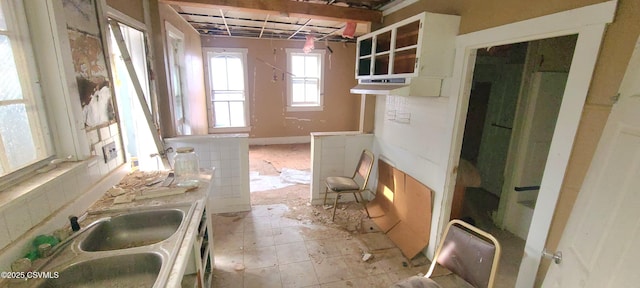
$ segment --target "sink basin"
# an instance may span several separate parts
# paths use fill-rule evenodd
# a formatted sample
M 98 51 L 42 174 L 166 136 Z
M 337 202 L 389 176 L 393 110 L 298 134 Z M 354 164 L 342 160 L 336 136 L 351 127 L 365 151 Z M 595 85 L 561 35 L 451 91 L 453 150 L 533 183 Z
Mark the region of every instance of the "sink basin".
M 48 287 L 52 288 L 59 287 L 153 287 L 161 268 L 163 260 L 161 255 L 153 253 L 139 253 L 114 256 L 75 263 L 61 270 L 54 270 L 59 272 L 59 277 L 56 279 L 48 279 L 36 287 Z
M 135 212 L 112 217 L 110 221 L 103 222 L 97 225 L 90 231 L 88 235 L 80 244 L 80 249 L 87 251 L 105 251 L 123 249 L 150 245 L 165 240 L 175 233 L 179 227 L 183 219 L 185 214 L 182 210 L 174 209 L 167 209 L 165 210 L 159 210 L 139 212 Z

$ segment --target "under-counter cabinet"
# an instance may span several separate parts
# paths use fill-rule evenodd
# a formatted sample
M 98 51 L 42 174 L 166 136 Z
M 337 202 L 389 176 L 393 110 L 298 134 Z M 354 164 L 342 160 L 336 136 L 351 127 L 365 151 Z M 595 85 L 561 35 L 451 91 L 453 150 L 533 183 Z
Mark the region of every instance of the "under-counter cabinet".
M 197 288 L 212 287 L 213 265 L 213 249 L 212 224 L 208 216 L 206 207 L 200 216 L 200 221 L 198 227 L 198 232 L 195 240 L 193 244 L 193 261 L 189 264 L 182 282 L 182 287 L 186 288 L 199 287 Z

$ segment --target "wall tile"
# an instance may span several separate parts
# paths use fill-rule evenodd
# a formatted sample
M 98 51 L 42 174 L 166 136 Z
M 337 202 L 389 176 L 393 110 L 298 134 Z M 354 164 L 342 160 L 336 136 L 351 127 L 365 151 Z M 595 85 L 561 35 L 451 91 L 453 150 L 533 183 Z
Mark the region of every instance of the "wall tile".
M 86 133 L 89 144 L 95 144 L 99 142 L 100 140 L 97 130 L 92 130 Z
M 77 180 L 77 176 L 74 174 L 68 174 L 67 176 L 62 179 L 61 180 L 61 185 L 60 189 L 62 189 L 62 191 L 61 191 L 65 196 L 65 198 L 67 202 L 75 200 L 78 197 L 81 192 L 81 190 L 79 190 L 79 186 Z
M 215 161 L 217 161 L 221 159 L 220 152 L 218 149 L 212 149 L 209 153 L 210 160 Z
M 20 200 L 12 204 L 4 211 L 6 222 L 10 237 L 14 241 L 16 240 L 33 226 L 29 212 L 28 206 L 25 200 Z
M 7 227 L 5 218 L 4 213 L 0 213 L 0 249 L 4 248 L 6 246 L 11 242 L 11 238 Z M 6 270 L 1 270 L 4 271 Z
M 119 135 L 119 131 L 117 123 L 115 123 L 109 126 L 109 128 L 110 136 L 115 138 L 116 137 Z
M 31 192 L 33 193 L 37 193 L 36 196 L 32 197 L 27 203 L 30 216 L 33 225 L 37 225 L 39 223 L 51 214 L 51 210 L 49 206 L 48 200 L 46 194 L 42 190 L 41 190 Z
M 63 191 L 62 184 L 60 181 L 55 181 L 48 185 L 47 185 L 44 192 L 47 198 L 49 205 L 51 211 L 56 211 L 66 203 L 66 197 Z
M 98 133 L 101 141 L 103 141 L 111 137 L 110 132 L 110 131 L 109 127 L 103 127 L 98 130 Z

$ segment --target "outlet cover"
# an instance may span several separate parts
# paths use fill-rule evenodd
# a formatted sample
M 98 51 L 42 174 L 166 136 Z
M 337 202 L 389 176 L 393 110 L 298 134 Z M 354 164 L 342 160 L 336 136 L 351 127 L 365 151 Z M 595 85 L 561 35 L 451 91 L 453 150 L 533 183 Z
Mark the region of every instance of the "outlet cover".
M 116 147 L 115 142 L 110 142 L 102 147 L 105 163 L 106 163 L 111 160 L 116 158 L 117 156 L 117 151 Z

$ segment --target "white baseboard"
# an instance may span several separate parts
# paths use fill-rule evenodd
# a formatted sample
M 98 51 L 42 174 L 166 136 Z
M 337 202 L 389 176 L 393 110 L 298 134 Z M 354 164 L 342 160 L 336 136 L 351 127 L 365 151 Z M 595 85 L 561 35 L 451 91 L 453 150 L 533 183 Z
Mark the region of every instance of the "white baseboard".
M 281 137 L 259 138 L 249 138 L 249 145 L 265 145 L 286 144 L 311 143 L 311 136 L 292 136 L 290 137 Z

